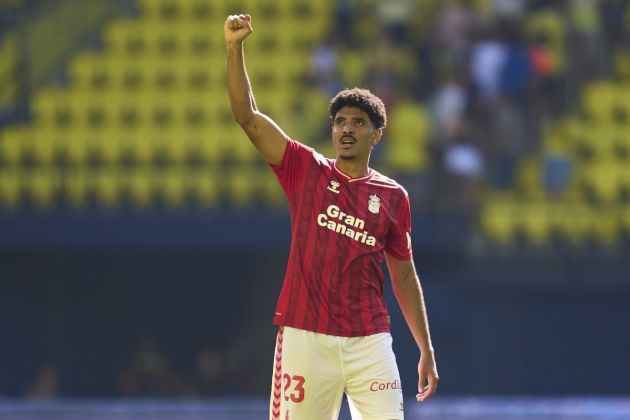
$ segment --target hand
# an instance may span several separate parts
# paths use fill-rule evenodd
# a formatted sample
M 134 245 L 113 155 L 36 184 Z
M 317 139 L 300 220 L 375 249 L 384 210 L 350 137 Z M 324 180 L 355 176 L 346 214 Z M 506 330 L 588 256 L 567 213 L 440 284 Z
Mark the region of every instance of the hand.
M 419 380 L 418 385 L 418 393 L 416 396 L 416 401 L 424 401 L 431 397 L 436 391 L 439 378 L 433 353 L 429 353 L 425 354 L 424 351 L 421 355 L 420 361 L 418 365 Z
M 227 19 L 224 25 L 224 36 L 226 42 L 242 42 L 253 30 L 251 23 L 251 17 L 249 14 L 245 15 L 241 14 L 242 15 L 230 15 Z

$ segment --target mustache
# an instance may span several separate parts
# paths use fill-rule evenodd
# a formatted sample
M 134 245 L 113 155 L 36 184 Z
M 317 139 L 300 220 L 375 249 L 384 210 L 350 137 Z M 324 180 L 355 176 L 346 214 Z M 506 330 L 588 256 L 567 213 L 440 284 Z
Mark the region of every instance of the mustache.
M 348 135 L 344 135 L 339 139 L 342 140 L 346 138 L 349 138 L 355 141 L 356 141 L 356 138 L 354 136 L 347 134 Z

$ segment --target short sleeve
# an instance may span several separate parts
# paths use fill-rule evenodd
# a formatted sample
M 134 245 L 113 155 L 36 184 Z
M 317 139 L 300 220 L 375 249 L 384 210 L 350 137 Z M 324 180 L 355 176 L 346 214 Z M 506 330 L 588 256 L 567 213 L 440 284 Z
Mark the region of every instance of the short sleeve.
M 287 197 L 293 196 L 295 192 L 301 185 L 308 168 L 310 162 L 312 162 L 314 150 L 307 146 L 294 140 L 289 140 L 280 165 L 270 165 Z
M 403 189 L 403 197 L 395 217 L 386 238 L 385 251 L 397 259 L 402 260 L 407 260 L 412 258 L 411 231 L 411 216 L 409 199 L 407 194 Z

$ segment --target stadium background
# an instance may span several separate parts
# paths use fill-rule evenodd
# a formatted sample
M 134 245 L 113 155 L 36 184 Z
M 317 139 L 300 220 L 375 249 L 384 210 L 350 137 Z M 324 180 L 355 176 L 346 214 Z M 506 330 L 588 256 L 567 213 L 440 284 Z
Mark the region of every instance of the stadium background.
M 258 104 L 292 136 L 330 155 L 327 101 L 340 87 L 365 86 L 386 101 L 390 121 L 384 139 L 373 155 L 373 166 L 404 184 L 412 200 L 415 262 L 424 285 L 441 380 L 437 404 L 454 407 L 477 397 L 573 397 L 571 418 L 598 418 L 602 411 L 629 410 L 627 401 L 616 399 L 582 407 L 583 398 L 617 398 L 630 393 L 630 88 L 630 6 L 622 0 L 322 1 L 298 0 L 2 0 L 0 8 L 0 332 L 0 417 L 16 419 L 25 412 L 61 413 L 56 401 L 124 400 L 211 401 L 245 397 L 263 407 L 268 390 L 275 330 L 271 320 L 288 253 L 289 218 L 279 186 L 231 118 L 226 90 L 222 25 L 227 15 L 244 11 L 253 14 L 255 32 L 246 42 L 247 62 Z M 396 349 L 406 396 L 413 396 L 417 352 L 388 288 Z M 498 419 L 529 411 L 537 403 L 527 401 Z M 553 404 L 537 413 L 566 413 L 568 405 Z M 467 406 L 470 413 L 485 409 L 482 402 Z

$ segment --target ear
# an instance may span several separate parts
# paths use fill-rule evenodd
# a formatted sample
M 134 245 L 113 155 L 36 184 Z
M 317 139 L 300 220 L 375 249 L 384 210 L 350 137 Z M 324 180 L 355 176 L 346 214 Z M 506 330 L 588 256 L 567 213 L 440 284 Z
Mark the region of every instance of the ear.
M 382 128 L 378 128 L 374 130 L 374 133 L 372 141 L 372 147 L 373 147 L 379 143 L 382 137 L 383 131 L 383 129 Z

